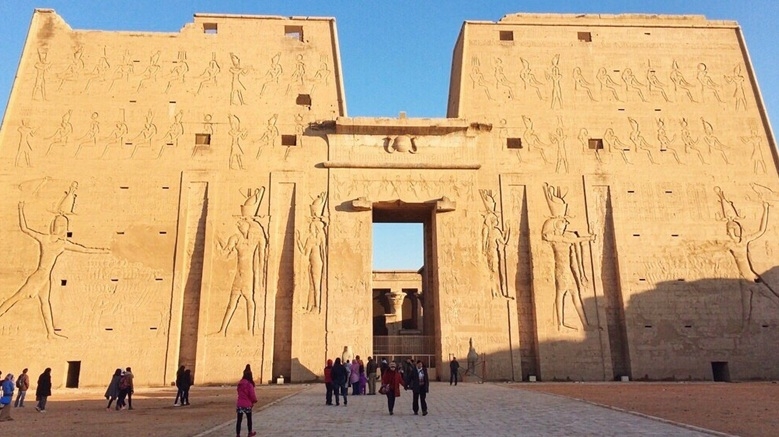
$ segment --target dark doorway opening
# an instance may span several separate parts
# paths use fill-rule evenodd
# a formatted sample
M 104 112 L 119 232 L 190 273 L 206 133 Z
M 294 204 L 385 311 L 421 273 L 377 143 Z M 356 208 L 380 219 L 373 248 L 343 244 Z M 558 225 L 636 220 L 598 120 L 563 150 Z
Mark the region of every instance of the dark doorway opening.
M 713 378 L 714 382 L 731 382 L 729 370 L 728 362 L 711 362 Z
M 81 363 L 80 361 L 68 361 L 68 367 L 66 383 L 66 388 L 78 388 L 79 382 Z

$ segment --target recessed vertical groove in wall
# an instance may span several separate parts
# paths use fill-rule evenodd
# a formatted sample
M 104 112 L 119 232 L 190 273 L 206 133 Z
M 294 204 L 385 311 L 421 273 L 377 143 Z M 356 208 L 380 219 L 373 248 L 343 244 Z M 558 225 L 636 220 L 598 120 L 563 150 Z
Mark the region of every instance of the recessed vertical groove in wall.
M 596 229 L 594 233 L 602 235 L 602 245 L 601 276 L 604 295 L 606 299 L 606 319 L 614 378 L 631 375 L 625 318 L 622 293 L 619 282 L 619 268 L 617 262 L 616 249 L 611 199 L 608 186 L 595 186 L 593 191 L 597 200 L 597 222 L 603 224 L 601 229 Z
M 294 211 L 295 185 L 291 183 L 281 183 L 274 186 L 274 198 L 278 200 L 279 210 L 274 212 L 275 232 L 283 240 L 276 243 L 281 247 L 278 268 L 276 291 L 274 339 L 273 356 L 273 367 L 272 374 L 274 378 L 280 375 L 284 375 L 286 379 L 291 380 L 292 361 L 292 330 L 294 278 L 294 252 L 295 248 L 294 235 L 295 212 Z
M 206 226 L 208 199 L 208 182 L 190 182 L 187 188 L 187 211 L 185 225 L 185 253 L 188 258 L 184 264 L 186 271 L 183 295 L 183 302 L 179 360 L 179 365 L 183 365 L 192 370 L 193 376 L 196 368 L 197 339 L 199 320 Z
M 526 382 L 531 374 L 540 377 L 537 328 L 533 293 L 531 253 L 530 248 L 530 234 L 528 214 L 528 209 L 525 186 L 514 186 L 511 191 L 516 191 L 520 209 L 518 229 L 518 262 L 515 283 L 517 298 L 517 311 L 518 315 L 522 380 Z

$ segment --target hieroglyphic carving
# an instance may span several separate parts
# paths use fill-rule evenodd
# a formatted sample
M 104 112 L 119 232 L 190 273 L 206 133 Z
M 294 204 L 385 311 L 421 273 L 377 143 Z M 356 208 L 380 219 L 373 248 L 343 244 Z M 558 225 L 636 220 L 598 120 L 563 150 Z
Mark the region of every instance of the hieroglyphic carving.
M 98 82 L 103 83 L 108 80 L 108 75 L 111 67 L 109 62 L 107 58 L 106 49 L 107 48 L 103 47 L 103 52 L 101 56 L 98 60 L 95 66 L 90 73 L 87 74 L 88 79 L 83 92 L 88 92 L 90 87 L 94 82 Z
M 763 137 L 758 134 L 757 124 L 753 121 L 750 122 L 750 129 L 751 135 L 749 136 L 741 137 L 742 142 L 747 145 L 752 145 L 751 159 L 753 163 L 753 170 L 755 174 L 766 174 L 766 166 L 763 157 Z
M 324 280 L 327 261 L 327 226 L 330 219 L 325 215 L 327 200 L 327 192 L 321 192 L 312 202 L 310 206 L 310 220 L 308 228 L 308 234 L 304 242 L 299 231 L 296 231 L 296 238 L 297 248 L 308 262 L 308 274 L 309 278 L 308 291 L 304 310 L 310 313 L 317 311 L 321 314 L 322 306 L 322 295 L 325 285 Z
M 207 87 L 212 85 L 217 86 L 217 77 L 221 70 L 221 68 L 218 63 L 216 59 L 216 53 L 212 52 L 212 58 L 203 72 L 203 73 L 197 77 L 201 79 L 197 89 L 194 95 L 199 95 L 203 87 Z
M 295 128 L 296 144 L 299 148 L 303 146 L 303 139 L 305 130 L 304 121 L 304 117 L 302 113 L 297 113 L 294 118 L 295 122 Z M 285 158 L 289 151 L 289 149 L 285 154 Z
M 582 147 L 582 152 L 586 152 L 589 147 L 589 134 L 587 128 L 581 128 L 577 137 Z M 603 163 L 604 162 L 599 149 L 595 147 L 594 152 L 596 158 L 599 163 Z
M 596 101 L 592 93 L 591 87 L 595 85 L 589 82 L 585 79 L 583 75 L 580 67 L 575 67 L 573 71 L 574 87 L 574 91 L 585 91 L 591 102 L 592 101 Z
M 622 73 L 621 77 L 625 85 L 626 95 L 629 95 L 631 90 L 636 92 L 642 101 L 645 102 L 647 101 L 643 94 L 643 90 L 645 86 L 643 83 L 639 82 L 633 73 L 631 68 L 625 68 Z
M 329 68 L 328 63 L 330 58 L 324 54 L 320 56 L 320 64 L 316 72 L 312 81 L 311 93 L 313 94 L 317 86 L 321 83 L 325 86 L 329 86 L 329 79 L 332 72 Z
M 77 81 L 81 76 L 84 70 L 83 51 L 83 46 L 78 46 L 74 47 L 74 52 L 69 64 L 63 72 L 56 76 L 61 80 L 57 90 L 61 90 L 65 82 Z
M 295 69 L 291 74 L 290 82 L 288 85 L 286 92 L 288 94 L 294 85 L 301 88 L 305 86 L 306 76 L 306 67 L 303 54 L 298 54 L 296 58 Z
M 605 67 L 601 67 L 596 74 L 596 78 L 600 84 L 601 98 L 603 101 L 603 94 L 605 89 L 609 90 L 612 97 L 617 101 L 621 101 L 617 92 L 619 86 L 616 81 L 613 80 L 608 73 Z
M 555 54 L 552 59 L 550 70 L 545 73 L 545 77 L 551 84 L 551 109 L 555 109 L 555 105 L 559 109 L 561 109 L 563 100 L 562 95 L 561 81 L 562 77 L 559 66 L 559 60 L 560 54 Z
M 704 164 L 708 164 L 704 159 L 703 155 L 701 151 L 697 146 L 698 138 L 693 138 L 689 128 L 688 122 L 685 117 L 680 120 L 681 132 L 681 138 L 685 148 L 685 153 L 688 154 L 692 151 L 696 153 L 700 160 Z
M 482 229 L 482 249 L 490 277 L 490 287 L 492 298 L 500 296 L 506 298 L 512 298 L 509 293 L 507 280 L 506 247 L 510 238 L 510 229 L 502 224 L 497 209 L 498 204 L 492 190 L 488 190 L 480 189 L 479 192 L 483 202 L 486 211 L 482 214 L 484 219 Z
M 162 67 L 159 64 L 159 59 L 161 54 L 159 50 L 150 56 L 149 63 L 141 74 L 141 78 L 135 92 L 139 92 L 143 88 L 146 83 L 151 82 L 156 82 L 157 78 Z
M 545 152 L 545 148 L 547 145 L 543 143 L 535 132 L 533 126 L 532 120 L 528 117 L 522 115 L 523 122 L 525 126 L 525 130 L 523 136 L 527 145 L 527 149 L 529 153 L 532 148 L 537 149 L 540 155 L 545 163 L 549 164 L 551 163 L 547 158 Z
M 249 68 L 241 67 L 241 61 L 239 57 L 233 53 L 230 53 L 231 62 L 232 64 L 230 69 L 231 77 L 230 105 L 244 105 L 245 103 L 242 91 L 247 89 L 241 81 L 240 76 L 249 73 Z
M 259 159 L 261 155 L 264 148 L 270 147 L 272 148 L 276 146 L 276 141 L 280 134 L 278 129 L 276 125 L 278 118 L 278 114 L 274 114 L 268 119 L 265 131 L 260 139 L 260 145 L 258 151 L 256 155 L 256 159 Z
M 637 150 L 642 150 L 646 152 L 648 156 L 649 160 L 652 164 L 658 164 L 654 159 L 652 153 L 651 154 L 652 147 L 646 140 L 643 136 L 640 130 L 639 124 L 636 120 L 631 117 L 628 117 L 628 120 L 631 126 L 631 132 L 629 137 L 631 141 L 634 145 Z
M 544 183 L 544 192 L 551 215 L 544 223 L 542 229 L 542 239 L 549 243 L 554 253 L 555 273 L 555 311 L 558 330 L 564 327 L 570 329 L 576 330 L 576 328 L 566 323 L 565 314 L 565 296 L 570 295 L 583 328 L 587 330 L 594 328 L 587 319 L 581 295 L 583 289 L 587 287 L 589 283 L 584 265 L 584 250 L 583 243 L 595 241 L 595 234 L 586 234 L 581 236 L 575 231 L 569 231 L 568 205 L 565 200 L 566 192 Z
M 672 63 L 672 71 L 670 74 L 670 79 L 674 86 L 675 93 L 678 93 L 680 90 L 684 92 L 691 102 L 697 103 L 693 96 L 691 91 L 694 85 L 686 80 L 683 75 L 677 62 L 674 60 Z
M 541 100 L 545 100 L 544 99 L 541 92 L 541 87 L 545 83 L 540 82 L 535 76 L 531 69 L 530 62 L 523 58 L 520 58 L 523 67 L 520 73 L 520 78 L 523 82 L 524 88 L 526 91 L 529 87 L 535 89 L 537 97 Z
M 136 142 L 131 153 L 130 158 L 133 158 L 139 148 L 144 147 L 153 148 L 152 141 L 157 132 L 157 128 L 153 121 L 153 111 L 149 110 L 146 116 L 144 126 L 138 134 L 129 141 Z M 135 141 L 140 139 L 140 142 Z
M 567 148 L 565 141 L 567 137 L 564 132 L 564 128 L 562 122 L 562 118 L 558 117 L 558 126 L 553 133 L 550 133 L 550 143 L 556 147 L 556 166 L 555 170 L 558 174 L 562 171 L 568 173 L 569 171 L 567 155 Z
M 186 51 L 179 51 L 177 61 L 175 61 L 176 65 L 171 69 L 169 75 L 167 76 L 168 82 L 166 86 L 165 93 L 168 93 L 174 85 L 179 84 L 185 84 L 186 75 L 189 70 L 189 66 L 187 62 L 187 55 Z
M 39 251 L 36 269 L 27 276 L 23 284 L 15 293 L 0 304 L 0 317 L 7 313 L 14 305 L 23 299 L 37 297 L 39 301 L 40 311 L 44 321 L 44 325 L 49 339 L 57 337 L 67 338 L 56 331 L 53 320 L 53 313 L 50 299 L 51 293 L 51 274 L 58 259 L 65 251 L 69 251 L 90 254 L 104 254 L 109 253 L 109 249 L 89 247 L 70 241 L 67 237 L 69 220 L 65 215 L 59 212 L 54 215 L 48 233 L 39 232 L 28 227 L 24 211 L 25 203 L 20 201 L 18 206 L 19 224 L 21 231 L 37 241 Z
M 759 228 L 755 233 L 746 234 L 741 222 L 744 218 L 736 208 L 733 202 L 726 198 L 723 191 L 720 187 L 713 188 L 719 199 L 722 214 L 717 213 L 718 220 L 726 222 L 726 231 L 730 241 L 725 242 L 725 247 L 732 256 L 741 277 L 746 281 L 741 282 L 740 287 L 742 302 L 742 326 L 745 330 L 751 318 L 753 293 L 765 291 L 779 303 L 779 293 L 754 271 L 749 260 L 749 243 L 761 237 L 767 231 L 769 210 L 769 203 L 763 199 L 762 205 L 763 211 Z
M 660 93 L 666 102 L 671 102 L 665 90 L 665 84 L 662 83 L 657 76 L 656 70 L 650 64 L 646 74 L 647 81 L 650 97 L 652 93 Z
M 248 136 L 248 132 L 246 129 L 242 129 L 240 123 L 240 119 L 235 115 L 230 114 L 229 117 L 230 130 L 228 133 L 231 138 L 230 156 L 228 165 L 230 170 L 235 170 L 237 169 L 242 170 L 244 169 L 242 161 L 244 153 L 243 148 L 240 142 Z
M 38 58 L 34 66 L 36 73 L 35 79 L 32 92 L 32 100 L 38 100 L 38 96 L 43 101 L 47 100 L 46 93 L 46 74 L 52 65 L 48 60 L 48 49 L 44 47 L 37 50 Z
M 50 139 L 54 140 L 50 143 L 46 152 L 46 156 L 48 156 L 54 146 L 65 147 L 68 145 L 69 136 L 73 133 L 73 127 L 70 121 L 72 110 L 69 110 L 62 116 L 60 125 L 54 133 L 45 139 Z
M 263 217 L 257 215 L 265 193 L 265 186 L 254 190 L 250 190 L 241 208 L 241 217 L 236 221 L 237 232 L 228 238 L 225 244 L 218 238 L 218 247 L 225 256 L 230 256 L 234 251 L 236 255 L 236 267 L 226 310 L 217 334 L 227 335 L 227 330 L 240 301 L 243 297 L 246 305 L 246 329 L 254 336 L 256 323 L 256 297 L 257 291 L 265 291 L 267 272 L 268 237 L 262 222 Z
M 507 90 L 509 99 L 514 99 L 513 90 L 514 83 L 509 80 L 504 71 L 503 64 L 503 60 L 497 56 L 494 61 L 494 76 L 496 80 L 496 88 L 499 92 L 502 88 L 503 89 Z
M 105 156 L 109 149 L 110 145 L 118 144 L 120 148 L 124 143 L 124 137 L 128 134 L 129 130 L 127 125 L 125 122 L 125 113 L 122 109 L 122 119 L 117 121 L 113 130 L 110 135 L 106 138 L 107 142 L 102 154 L 101 155 L 101 159 Z
M 117 80 L 124 80 L 125 82 L 129 81 L 129 77 L 134 71 L 134 64 L 130 54 L 129 50 L 125 50 L 123 54 L 122 62 L 117 66 L 112 75 L 111 79 L 111 83 L 108 89 L 110 92 L 114 85 Z
M 483 90 L 489 100 L 494 100 L 490 93 L 488 85 L 486 80 L 480 68 L 480 60 L 476 57 L 471 58 L 471 67 L 470 78 L 472 81 L 472 85 L 473 89 L 479 89 Z
M 733 96 L 735 101 L 735 110 L 738 111 L 740 107 L 742 110 L 746 111 L 747 107 L 746 94 L 744 87 L 746 79 L 743 77 L 740 64 L 735 66 L 732 75 L 726 75 L 725 78 L 726 82 L 734 84 L 734 92 Z
M 396 152 L 413 154 L 417 153 L 417 146 L 415 142 L 415 138 L 407 135 L 401 135 L 394 138 L 388 137 L 384 137 L 384 149 L 386 152 L 391 154 Z
M 709 153 L 710 156 L 712 154 L 712 150 L 719 152 L 723 159 L 726 164 L 731 164 L 725 152 L 725 146 L 714 134 L 714 129 L 711 124 L 701 117 L 702 122 L 704 131 L 704 136 L 703 138 L 708 147 Z
M 163 144 L 162 145 L 157 156 L 158 160 L 161 157 L 168 144 L 172 144 L 174 147 L 178 147 L 178 140 L 180 136 L 184 134 L 184 128 L 182 120 L 183 118 L 183 110 L 179 110 L 174 117 L 174 120 L 169 127 L 162 139 Z
M 611 154 L 615 149 L 619 151 L 623 159 L 626 164 L 633 164 L 628 158 L 626 152 L 631 151 L 630 147 L 621 141 L 616 135 L 612 128 L 607 128 L 604 134 L 603 138 L 604 142 L 608 149 Z
M 698 70 L 696 77 L 701 85 L 701 102 L 705 102 L 705 96 L 708 89 L 714 95 L 718 102 L 723 102 L 719 95 L 718 88 L 720 87 L 708 74 L 707 66 L 703 63 L 699 63 L 697 68 Z
M 669 138 L 665 128 L 665 121 L 661 118 L 657 118 L 657 138 L 660 143 L 660 152 L 670 151 L 678 164 L 682 164 L 677 151 L 672 145 L 676 138 L 675 135 Z
M 280 63 L 281 52 L 274 55 L 271 59 L 271 65 L 267 71 L 266 71 L 260 93 L 260 97 L 263 96 L 269 84 L 274 83 L 278 86 L 280 77 L 283 73 L 283 69 Z
M 98 134 L 100 130 L 99 121 L 99 115 L 97 112 L 93 112 L 90 118 L 91 119 L 89 129 L 85 135 L 78 139 L 80 142 L 74 155 L 77 159 L 79 153 L 84 146 L 89 147 L 97 147 Z
M 67 190 L 63 194 L 62 198 L 57 202 L 52 205 L 53 207 L 51 211 L 56 214 L 67 215 L 75 214 L 75 209 L 78 186 L 78 181 L 72 181 Z
M 15 166 L 20 168 L 20 162 L 23 158 L 26 167 L 32 167 L 31 158 L 32 147 L 31 140 L 37 130 L 29 125 L 29 119 L 22 119 L 20 125 L 17 129 L 20 135 L 17 153 L 15 159 Z

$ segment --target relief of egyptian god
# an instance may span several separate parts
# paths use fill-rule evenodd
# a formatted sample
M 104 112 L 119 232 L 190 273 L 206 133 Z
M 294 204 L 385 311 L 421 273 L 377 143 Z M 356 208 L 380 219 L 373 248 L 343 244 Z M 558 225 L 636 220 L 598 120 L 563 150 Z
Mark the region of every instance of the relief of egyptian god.
M 308 274 L 309 278 L 307 298 L 303 309 L 310 313 L 317 312 L 321 313 L 322 305 L 322 297 L 327 266 L 327 226 L 330 219 L 325 215 L 327 200 L 327 192 L 322 192 L 311 202 L 308 233 L 304 240 L 299 231 L 296 231 L 296 238 L 297 248 L 308 262 Z
M 594 241 L 596 236 L 591 233 L 581 235 L 576 231 L 569 230 L 568 203 L 564 200 L 567 192 L 545 183 L 544 192 L 551 215 L 544 223 L 542 229 L 542 239 L 550 244 L 554 254 L 555 300 L 555 313 L 558 330 L 563 328 L 578 330 L 566 321 L 565 296 L 570 296 L 583 328 L 587 330 L 596 329 L 588 320 L 585 311 L 582 298 L 582 291 L 588 288 L 589 284 L 584 263 L 585 243 Z

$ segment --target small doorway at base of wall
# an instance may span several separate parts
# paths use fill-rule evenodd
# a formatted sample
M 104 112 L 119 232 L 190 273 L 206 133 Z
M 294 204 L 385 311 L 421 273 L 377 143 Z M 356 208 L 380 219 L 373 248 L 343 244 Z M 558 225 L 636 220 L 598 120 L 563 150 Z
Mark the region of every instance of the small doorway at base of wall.
M 718 362 L 714 361 L 716 362 L 711 362 L 713 381 L 718 382 L 731 382 L 730 376 L 728 362 Z
M 79 384 L 81 361 L 68 361 L 68 367 L 66 383 L 66 388 L 78 388 Z

